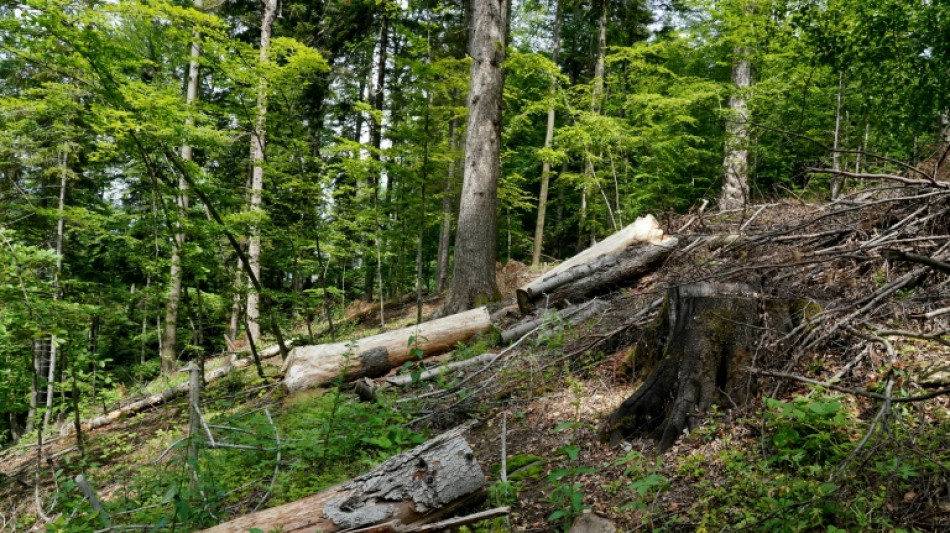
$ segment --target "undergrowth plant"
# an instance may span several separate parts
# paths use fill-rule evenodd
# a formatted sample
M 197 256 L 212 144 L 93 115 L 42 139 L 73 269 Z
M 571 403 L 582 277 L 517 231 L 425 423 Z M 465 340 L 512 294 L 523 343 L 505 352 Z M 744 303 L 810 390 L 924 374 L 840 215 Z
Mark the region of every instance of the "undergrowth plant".
M 560 423 L 554 428 L 553 432 L 571 431 L 572 435 L 571 442 L 559 448 L 554 454 L 562 457 L 566 465 L 554 469 L 547 475 L 547 481 L 552 485 L 552 491 L 546 501 L 555 505 L 556 510 L 547 516 L 547 521 L 555 523 L 562 523 L 566 532 L 574 518 L 590 507 L 584 503 L 585 496 L 582 483 L 578 482 L 578 477 L 585 474 L 593 474 L 599 472 L 597 468 L 581 464 L 579 459 L 581 450 L 580 441 L 580 430 L 591 425 L 580 420 L 580 412 L 581 398 L 584 392 L 584 386 L 582 382 L 572 379 L 568 373 L 567 381 L 574 398 L 571 404 L 575 409 L 574 420 Z

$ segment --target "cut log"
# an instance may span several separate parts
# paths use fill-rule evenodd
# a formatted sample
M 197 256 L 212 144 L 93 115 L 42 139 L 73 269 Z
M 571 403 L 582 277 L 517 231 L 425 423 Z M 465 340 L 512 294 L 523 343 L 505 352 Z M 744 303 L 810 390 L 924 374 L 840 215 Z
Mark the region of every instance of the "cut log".
M 559 265 L 534 281 L 517 289 L 518 306 L 523 314 L 534 312 L 536 302 L 543 297 L 550 306 L 570 298 L 583 298 L 602 290 L 648 272 L 656 264 L 667 256 L 678 245 L 678 239 L 664 235 L 655 219 L 650 215 L 640 218 L 634 223 Z
M 657 441 L 660 452 L 667 450 L 686 429 L 693 430 L 713 403 L 742 404 L 755 393 L 751 379 L 739 369 L 748 364 L 764 330 L 789 331 L 793 326 L 792 304 L 784 300 L 765 300 L 750 286 L 738 284 L 695 283 L 669 289 L 663 308 L 634 351 L 634 363 L 641 373 L 650 372 L 636 392 L 621 404 L 607 419 L 600 430 L 602 440 L 615 444 L 628 435 L 645 434 Z
M 424 371 L 416 377 L 418 381 L 427 381 L 435 378 L 439 376 L 459 371 L 474 366 L 487 364 L 495 358 L 497 354 L 491 353 L 485 353 L 462 361 L 450 362 Z M 386 383 L 395 386 L 406 386 L 413 382 L 413 376 L 409 375 L 397 375 L 385 379 Z
M 87 421 L 81 424 L 82 430 L 87 431 L 108 425 L 118 420 L 166 403 L 178 396 L 189 391 L 190 387 L 188 381 L 167 389 L 161 392 L 133 400 L 103 415 Z M 205 373 L 205 383 L 210 382 L 225 376 L 233 370 L 247 366 L 253 363 L 253 357 L 247 357 L 224 365 L 220 368 Z M 277 356 L 279 352 L 279 347 L 275 345 L 259 351 L 261 359 Z M 60 433 L 64 435 L 69 435 L 74 431 L 74 427 L 70 422 L 62 426 Z
M 501 339 L 503 343 L 509 344 L 534 330 L 546 322 L 551 320 L 555 314 L 559 314 L 561 318 L 565 320 L 572 325 L 577 325 L 596 315 L 601 313 L 606 310 L 609 306 L 605 301 L 596 299 L 558 311 L 553 309 L 546 312 L 540 317 L 517 324 L 501 333 Z
M 285 377 L 284 383 L 288 390 L 295 391 L 328 384 L 342 375 L 343 379 L 350 380 L 366 377 L 378 377 L 414 358 L 416 349 L 420 350 L 423 357 L 447 351 L 460 342 L 466 342 L 477 334 L 489 331 L 492 325 L 487 307 L 480 308 L 446 317 L 418 325 L 376 335 L 351 342 L 298 347 L 293 350 L 284 365 Z M 410 345 L 410 338 L 415 338 L 415 343 Z
M 439 520 L 463 506 L 474 504 L 484 497 L 485 477 L 469 445 L 461 434 L 470 426 L 462 426 L 429 441 L 411 450 L 395 456 L 358 478 L 297 501 L 241 517 L 206 530 L 205 533 L 245 533 L 253 528 L 268 531 L 278 530 L 286 533 L 322 531 L 327 533 L 344 530 L 375 531 L 399 531 L 406 526 Z

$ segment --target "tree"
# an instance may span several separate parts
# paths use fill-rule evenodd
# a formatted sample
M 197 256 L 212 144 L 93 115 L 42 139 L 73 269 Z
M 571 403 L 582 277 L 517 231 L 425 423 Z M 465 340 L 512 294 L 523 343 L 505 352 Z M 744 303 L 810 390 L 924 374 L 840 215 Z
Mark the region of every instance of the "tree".
M 263 186 L 266 138 L 266 129 L 268 94 L 268 83 L 266 77 L 261 77 L 257 89 L 257 103 L 250 145 L 250 158 L 252 169 L 250 192 L 249 211 L 254 215 L 259 215 L 261 211 Z M 269 52 L 272 29 L 277 8 L 277 0 L 263 0 L 263 17 L 261 23 L 259 61 L 261 65 L 269 64 Z M 248 293 L 246 307 L 247 333 L 250 339 L 259 339 L 260 332 L 259 321 L 260 312 L 259 305 L 261 296 L 256 288 Z M 248 258 L 253 275 L 260 281 L 261 241 L 259 222 L 255 222 L 251 228 L 248 246 Z
M 551 168 L 551 162 L 549 157 L 544 157 L 542 165 L 541 185 L 538 200 L 537 217 L 532 256 L 532 266 L 539 265 L 543 244 L 545 219 Z M 552 42 L 552 62 L 557 66 L 560 49 L 562 14 L 560 0 L 555 0 L 555 18 Z M 555 121 L 555 105 L 553 101 L 548 109 L 544 146 L 546 150 L 550 149 L 553 140 Z M 556 80 L 552 80 L 551 85 L 552 98 L 556 93 L 557 86 Z
M 497 191 L 501 170 L 500 154 L 501 146 L 501 111 L 504 76 L 501 65 L 505 58 L 505 46 L 510 4 L 507 0 L 475 0 L 473 8 L 471 50 L 472 63 L 469 102 L 469 114 L 462 191 L 454 257 L 453 277 L 446 302 L 439 314 L 453 314 L 498 298 L 498 291 L 495 275 L 495 263 L 497 252 Z
M 181 294 L 183 272 L 182 263 L 186 236 L 183 227 L 183 219 L 186 215 L 189 203 L 187 189 L 187 183 L 183 178 L 179 178 L 179 192 L 177 196 L 176 231 L 172 248 L 168 295 L 165 318 L 165 327 L 160 354 L 162 370 L 166 375 L 177 370 L 177 326 L 179 305 Z M 195 31 L 194 40 L 191 45 L 186 94 L 186 105 L 193 106 L 198 97 L 199 71 L 198 61 L 201 53 L 200 34 Z M 186 143 L 181 146 L 181 160 L 191 163 L 193 150 L 191 145 Z M 186 120 L 186 127 L 194 126 L 194 119 L 190 114 Z M 198 10 L 202 9 L 202 0 L 194 0 L 194 8 Z

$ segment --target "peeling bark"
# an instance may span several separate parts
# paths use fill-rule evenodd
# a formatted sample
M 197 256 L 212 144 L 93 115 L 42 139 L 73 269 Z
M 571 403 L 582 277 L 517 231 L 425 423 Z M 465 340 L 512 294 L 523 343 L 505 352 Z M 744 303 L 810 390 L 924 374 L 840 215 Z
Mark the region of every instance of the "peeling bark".
M 461 435 L 468 427 L 463 426 L 427 442 L 407 452 L 394 456 L 367 473 L 343 484 L 294 502 L 241 517 L 206 530 L 205 533 L 244 533 L 254 527 L 269 532 L 276 528 L 285 533 L 299 533 L 316 531 L 331 532 L 344 530 L 399 531 L 404 526 L 438 520 L 463 505 L 473 503 L 482 498 L 485 478 L 470 446 Z

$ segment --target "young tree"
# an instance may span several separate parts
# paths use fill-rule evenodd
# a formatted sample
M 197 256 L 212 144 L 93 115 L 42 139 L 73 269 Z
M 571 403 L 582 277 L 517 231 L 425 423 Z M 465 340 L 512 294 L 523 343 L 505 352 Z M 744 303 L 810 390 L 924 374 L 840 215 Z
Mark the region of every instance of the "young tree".
M 537 266 L 540 262 L 543 244 L 547 199 L 549 187 L 551 168 L 550 158 L 545 157 L 542 164 L 541 186 L 538 199 L 537 217 L 532 256 L 532 266 Z M 562 14 L 560 0 L 555 0 L 555 17 L 552 41 L 552 62 L 557 66 L 560 49 Z M 555 105 L 553 100 L 548 109 L 544 147 L 546 149 L 550 149 L 554 134 L 555 118 Z M 554 98 L 557 91 L 557 79 L 551 81 L 552 98 Z
M 495 275 L 495 262 L 497 254 L 497 188 L 500 177 L 501 109 L 504 77 L 501 65 L 505 58 L 505 46 L 510 5 L 508 0 L 474 0 L 470 52 L 472 59 L 468 125 L 461 202 L 456 238 L 453 274 L 450 290 L 441 315 L 454 314 L 498 298 L 498 291 Z
M 184 252 L 185 234 L 182 220 L 186 215 L 189 203 L 187 188 L 187 183 L 184 178 L 180 178 L 177 200 L 176 231 L 172 248 L 168 296 L 165 317 L 165 328 L 162 340 L 160 358 L 163 373 L 170 374 L 177 369 L 177 326 L 179 305 L 181 294 L 183 273 L 182 258 Z M 194 105 L 198 97 L 199 67 L 198 61 L 201 53 L 200 34 L 196 31 L 191 46 L 186 94 L 186 103 L 189 107 Z M 186 162 L 192 162 L 192 146 L 186 143 L 181 146 L 181 159 Z M 186 119 L 186 127 L 194 126 L 194 118 L 189 115 Z M 194 8 L 201 11 L 203 0 L 194 0 Z
M 251 181 L 249 211 L 257 216 L 261 211 L 265 157 L 267 105 L 268 101 L 268 80 L 262 77 L 257 87 L 257 105 L 250 145 L 250 160 L 253 168 Z M 263 17 L 261 22 L 259 63 L 265 66 L 269 61 L 269 52 L 272 30 L 277 8 L 277 0 L 263 0 Z M 259 307 L 260 295 L 257 290 L 251 290 L 248 294 L 246 308 L 246 316 L 248 327 L 248 336 L 252 339 L 259 339 L 260 330 L 259 321 L 260 311 Z M 248 257 L 250 268 L 257 279 L 261 279 L 260 257 L 261 249 L 260 220 L 255 222 L 251 229 L 248 247 Z

